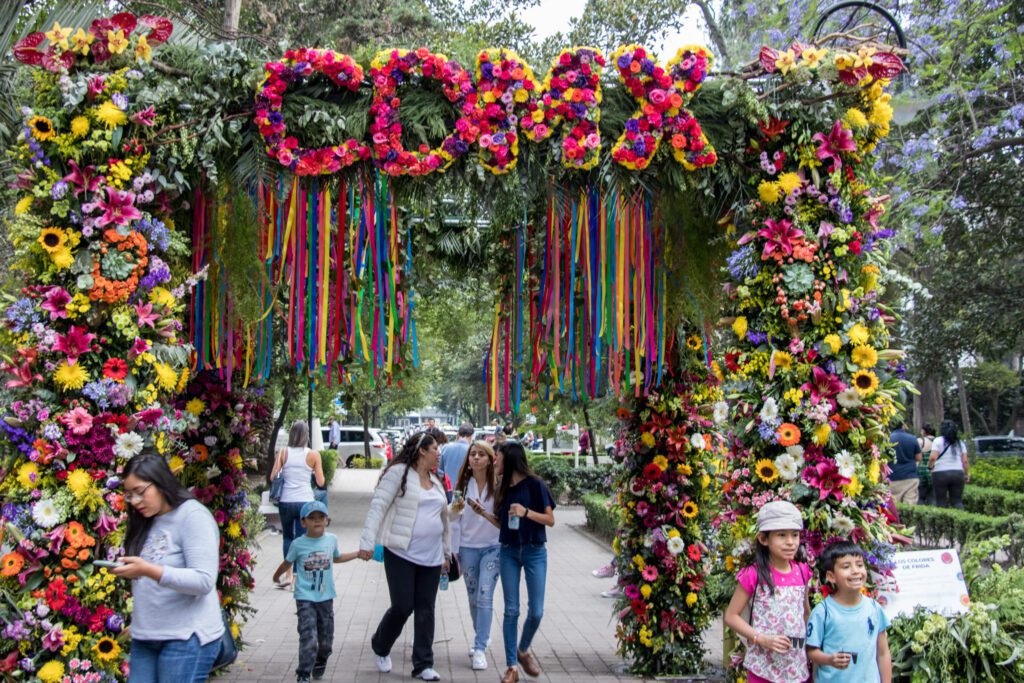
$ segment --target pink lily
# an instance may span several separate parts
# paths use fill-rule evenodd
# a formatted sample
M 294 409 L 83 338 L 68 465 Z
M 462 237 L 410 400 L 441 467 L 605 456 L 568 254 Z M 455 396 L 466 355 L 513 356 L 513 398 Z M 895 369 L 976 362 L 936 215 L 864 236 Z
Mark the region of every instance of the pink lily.
M 108 186 L 106 189 L 107 201 L 100 200 L 96 202 L 97 207 L 103 210 L 103 214 L 96 219 L 95 227 L 104 227 L 110 224 L 121 226 L 128 225 L 131 221 L 140 219 L 143 215 L 134 205 L 135 196 L 133 192 L 121 190 Z
M 45 295 L 41 307 L 44 310 L 49 312 L 51 320 L 61 319 L 67 317 L 66 305 L 71 301 L 71 296 L 63 287 L 55 286 L 49 289 Z
M 155 124 L 155 116 L 156 116 L 154 107 L 151 105 L 144 109 L 136 112 L 131 115 L 130 120 L 133 123 L 144 126 L 151 127 Z
M 72 159 L 68 162 L 73 172 L 63 178 L 64 182 L 69 182 L 75 186 L 74 194 L 77 198 L 82 192 L 95 192 L 99 187 L 101 178 L 95 174 L 95 167 L 90 165 L 82 169 L 79 168 L 76 161 Z
M 141 338 L 136 338 L 129 351 L 128 358 L 130 360 L 134 360 L 139 356 L 149 350 L 151 347 L 150 343 L 146 340 Z
M 815 134 L 812 139 L 820 143 L 816 153 L 819 160 L 831 159 L 833 163 L 829 170 L 831 174 L 842 167 L 841 152 L 856 152 L 856 145 L 852 131 L 843 127 L 843 123 L 837 119 L 827 137 L 821 133 Z
M 137 323 L 140 328 L 143 326 L 155 327 L 154 323 L 159 320 L 160 315 L 152 313 L 153 307 L 152 303 L 139 303 L 134 306 L 138 317 L 138 321 Z
M 67 356 L 68 364 L 71 365 L 75 363 L 79 356 L 91 351 L 91 342 L 96 338 L 96 334 L 88 333 L 86 326 L 71 326 L 67 334 L 61 335 L 57 334 L 57 341 L 54 345 L 54 350 L 64 352 Z
M 823 501 L 831 495 L 838 501 L 842 501 L 844 496 L 842 487 L 850 483 L 849 479 L 840 475 L 836 463 L 830 458 L 805 469 L 802 478 L 811 486 L 818 489 L 819 499 Z
M 832 397 L 844 390 L 846 386 L 836 375 L 825 372 L 821 367 L 814 367 L 812 370 L 812 376 L 811 381 L 804 384 L 801 388 L 801 390 L 810 392 L 812 404 L 816 405 L 822 400 L 833 402 Z
M 780 259 L 792 255 L 794 246 L 798 246 L 803 243 L 804 231 L 793 227 L 791 221 L 785 219 L 777 221 L 773 219 L 767 219 L 764 223 L 765 227 L 758 231 L 757 236 L 766 240 L 761 259 L 766 260 L 773 257 Z

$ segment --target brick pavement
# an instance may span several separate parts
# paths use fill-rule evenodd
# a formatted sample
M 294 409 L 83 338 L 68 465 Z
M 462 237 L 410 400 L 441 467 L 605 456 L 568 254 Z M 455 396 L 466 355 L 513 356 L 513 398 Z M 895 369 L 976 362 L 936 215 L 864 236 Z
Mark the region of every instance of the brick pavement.
M 580 530 L 585 517 L 581 508 L 561 507 L 556 510 L 556 526 L 549 530 L 549 567 L 544 620 L 532 647 L 544 672 L 538 679 L 520 678 L 548 683 L 608 683 L 638 680 L 623 671 L 623 661 L 616 655 L 611 601 L 599 596 L 613 582 L 592 578 L 590 571 L 608 561 L 611 549 Z M 393 671 L 389 674 L 377 673 L 368 641 L 389 602 L 382 564 L 358 560 L 333 566 L 337 591 L 335 645 L 324 680 L 342 683 L 385 682 L 411 679 L 412 618 L 392 651 Z M 297 658 L 297 639 L 294 603 L 290 592 L 275 588 L 270 577 L 281 559 L 281 536 L 264 532 L 257 554 L 256 587 L 250 599 L 257 611 L 243 631 L 248 645 L 228 673 L 216 680 L 250 683 L 293 681 Z M 434 663 L 443 680 L 456 683 L 496 682 L 504 668 L 500 622 L 503 607 L 500 588 L 495 599 L 495 621 L 488 655 L 489 669 L 481 672 L 471 671 L 467 654 L 473 636 L 465 590 L 461 580 L 437 597 Z M 377 476 L 376 471 L 340 470 L 330 492 L 331 532 L 338 534 L 341 551 L 356 550 L 361 526 Z M 711 661 L 721 661 L 721 638 L 711 637 Z M 710 631 L 711 635 L 722 633 L 719 625 Z

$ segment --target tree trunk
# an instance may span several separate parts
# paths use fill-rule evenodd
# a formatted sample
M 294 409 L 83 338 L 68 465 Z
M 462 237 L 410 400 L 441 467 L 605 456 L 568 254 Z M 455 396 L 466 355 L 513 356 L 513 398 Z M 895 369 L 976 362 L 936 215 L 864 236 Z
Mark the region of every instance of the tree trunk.
M 224 5 L 224 15 L 222 27 L 222 31 L 225 37 L 229 39 L 233 39 L 237 38 L 240 16 L 241 0 L 225 0 Z
M 364 446 L 364 454 L 365 462 L 368 467 L 371 458 L 370 445 L 370 437 L 369 433 L 371 410 L 369 404 L 364 404 L 361 413 L 363 426 Z
M 915 408 L 915 430 L 919 432 L 925 423 L 930 424 L 937 430 L 944 416 L 944 407 L 942 387 L 942 380 L 938 377 L 926 377 L 919 385 L 920 396 L 915 396 L 914 400 Z
M 266 453 L 266 460 L 262 463 L 261 470 L 269 482 L 269 475 L 272 469 L 276 453 L 276 444 L 278 433 L 286 418 L 290 404 L 296 392 L 296 384 L 290 376 L 285 382 L 282 388 L 282 401 L 280 409 L 271 432 Z
M 713 10 L 709 3 L 705 0 L 694 0 L 694 4 L 698 6 L 702 12 L 709 35 L 718 53 L 718 57 L 721 63 L 727 65 L 731 65 L 725 40 L 717 21 Z
M 954 366 L 954 370 L 961 413 L 963 434 L 966 436 L 972 434 L 970 416 L 969 411 L 967 393 L 961 370 L 958 361 Z

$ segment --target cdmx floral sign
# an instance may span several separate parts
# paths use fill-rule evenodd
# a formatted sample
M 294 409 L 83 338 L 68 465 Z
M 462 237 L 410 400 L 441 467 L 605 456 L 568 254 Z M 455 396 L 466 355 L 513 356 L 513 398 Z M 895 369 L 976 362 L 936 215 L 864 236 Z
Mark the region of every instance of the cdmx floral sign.
M 265 140 L 267 153 L 297 175 L 327 175 L 368 159 L 386 174 L 420 176 L 444 170 L 476 146 L 480 163 L 494 174 L 508 173 L 516 166 L 521 136 L 537 143 L 558 136 L 562 165 L 568 169 L 587 170 L 598 164 L 602 143 L 600 130 L 601 74 L 607 62 L 599 49 L 577 46 L 560 52 L 542 82 L 520 56 L 508 49 L 481 50 L 472 73 L 457 62 L 427 49 L 380 51 L 372 61 L 367 81 L 361 67 L 349 56 L 326 49 L 288 49 L 281 60 L 266 64 L 264 79 L 257 89 L 255 122 Z M 613 62 L 620 81 L 637 101 L 637 110 L 613 146 L 612 159 L 628 169 L 643 169 L 648 165 L 664 139 L 670 143 L 675 160 L 689 170 L 713 166 L 718 157 L 694 117 L 685 107 L 706 79 L 713 57 L 704 47 L 685 46 L 664 66 L 657 64 L 645 48 L 633 44 L 617 51 Z M 371 88 L 369 141 L 350 139 L 329 147 L 305 148 L 288 131 L 282 111 L 289 86 L 320 73 L 339 88 L 353 92 Z M 438 146 L 407 150 L 402 146 L 401 87 L 419 87 L 425 81 L 437 81 L 458 114 L 453 128 Z

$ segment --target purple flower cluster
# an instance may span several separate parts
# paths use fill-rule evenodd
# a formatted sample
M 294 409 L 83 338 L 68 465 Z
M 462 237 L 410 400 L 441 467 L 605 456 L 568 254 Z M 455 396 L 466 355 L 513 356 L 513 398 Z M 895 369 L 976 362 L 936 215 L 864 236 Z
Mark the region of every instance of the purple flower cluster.
M 759 272 L 760 268 L 755 250 L 752 244 L 747 244 L 735 250 L 727 259 L 727 268 L 734 281 L 741 282 L 756 277 Z
M 20 298 L 7 308 L 6 315 L 8 325 L 15 333 L 24 333 L 30 331 L 33 325 L 42 321 L 41 315 L 33 301 L 27 298 Z

